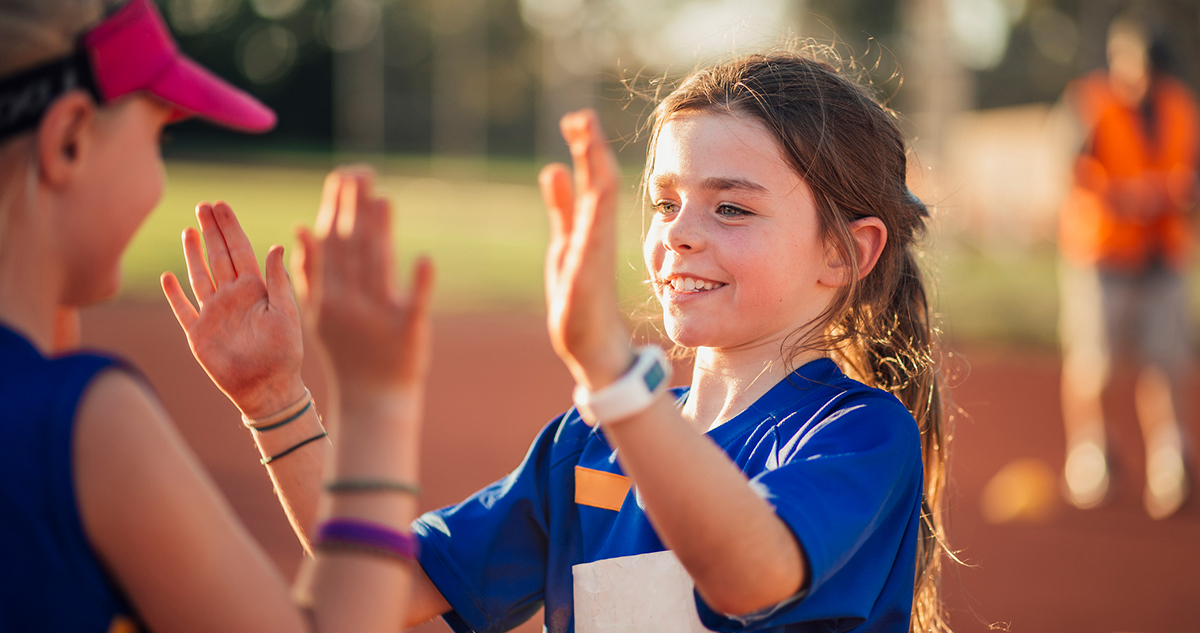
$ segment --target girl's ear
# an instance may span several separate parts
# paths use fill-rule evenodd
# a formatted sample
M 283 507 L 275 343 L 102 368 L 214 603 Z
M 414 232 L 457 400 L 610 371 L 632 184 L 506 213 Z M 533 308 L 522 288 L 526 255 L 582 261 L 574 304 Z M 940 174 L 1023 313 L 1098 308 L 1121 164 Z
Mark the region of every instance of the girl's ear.
M 89 95 L 81 91 L 72 91 L 58 98 L 47 111 L 37 129 L 37 146 L 39 174 L 44 182 L 53 187 L 63 187 L 71 182 L 90 147 L 88 132 L 96 114 L 96 105 Z
M 852 240 L 851 244 L 859 265 L 857 278 L 862 279 L 874 268 L 887 241 L 887 228 L 880 219 L 871 215 L 850 223 L 849 229 Z M 826 247 L 827 256 L 825 273 L 820 278 L 821 283 L 830 287 L 839 287 L 847 285 L 852 281 L 853 267 L 838 250 L 829 245 Z

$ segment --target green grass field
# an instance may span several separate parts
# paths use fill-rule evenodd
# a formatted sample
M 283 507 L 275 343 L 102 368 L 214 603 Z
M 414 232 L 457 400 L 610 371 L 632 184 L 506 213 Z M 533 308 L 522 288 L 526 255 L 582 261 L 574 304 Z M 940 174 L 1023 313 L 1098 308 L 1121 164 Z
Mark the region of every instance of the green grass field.
M 537 311 L 542 308 L 542 264 L 548 229 L 544 211 L 534 181 L 536 166 L 530 163 L 451 165 L 432 171 L 429 161 L 391 159 L 379 185 L 395 200 L 396 247 L 402 267 L 418 252 L 433 256 L 438 270 L 436 309 L 445 312 Z M 164 199 L 131 246 L 125 258 L 125 297 L 159 300 L 158 276 L 167 269 L 186 279 L 179 237 L 183 227 L 196 224 L 192 209 L 198 201 L 224 199 L 234 207 L 261 258 L 272 243 L 291 247 L 293 227 L 313 220 L 326 168 L 319 166 L 277 166 L 172 161 L 168 163 L 168 186 Z M 1057 306 L 1054 250 L 1049 244 L 1023 252 L 984 251 L 955 236 L 942 235 L 924 254 L 941 326 L 948 339 L 1046 347 L 1054 343 Z M 640 248 L 642 217 L 633 197 L 636 174 L 629 173 L 621 221 L 622 249 L 617 277 L 625 306 L 632 309 L 645 305 Z M 473 178 L 435 177 L 433 173 L 475 173 Z

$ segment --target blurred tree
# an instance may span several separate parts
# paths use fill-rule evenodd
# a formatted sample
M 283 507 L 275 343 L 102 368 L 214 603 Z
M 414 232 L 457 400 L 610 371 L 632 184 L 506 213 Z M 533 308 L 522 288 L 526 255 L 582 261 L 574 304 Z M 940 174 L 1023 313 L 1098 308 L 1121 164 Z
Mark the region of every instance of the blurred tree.
M 186 122 L 171 129 L 170 154 L 222 151 L 266 144 L 274 147 L 326 151 L 331 147 L 332 129 L 332 58 L 327 41 L 329 0 L 159 0 L 159 5 L 172 27 L 183 50 L 209 68 L 232 81 L 274 108 L 281 118 L 278 127 L 263 137 L 256 138 L 228 132 L 197 122 Z
M 388 3 L 383 17 L 385 36 L 384 52 L 386 88 L 385 105 L 385 138 L 387 151 L 409 153 L 428 153 L 432 146 L 432 53 L 431 2 L 393 0 Z
M 1119 12 L 1133 9 L 1143 14 L 1171 59 L 1172 72 L 1195 89 L 1200 89 L 1200 2 L 1192 0 L 1028 0 L 1028 7 L 1012 27 L 1010 44 L 1005 55 L 994 67 L 977 71 L 977 106 L 994 107 L 1057 100 L 1069 78 L 1105 65 L 1105 42 L 1108 25 Z
M 600 106 L 619 134 L 631 136 L 644 104 L 620 110 L 629 100 L 622 79 L 678 76 L 706 60 L 800 35 L 834 47 L 846 62 L 868 72 L 878 94 L 904 113 L 932 112 L 921 98 L 935 68 L 967 67 L 955 84 L 963 107 L 994 107 L 1055 100 L 1069 78 L 1103 63 L 1103 36 L 1109 20 L 1128 0 L 659 0 L 649 3 L 632 0 L 158 0 L 186 52 L 270 104 L 280 115 L 280 126 L 264 138 L 245 138 L 191 122 L 172 130 L 172 153 L 254 148 L 331 150 L 336 130 L 354 137 L 334 119 L 364 125 L 357 147 L 395 152 L 562 156 L 555 123 L 561 112 L 586 105 Z M 1160 27 L 1173 53 L 1174 73 L 1200 88 L 1200 0 L 1135 0 Z M 917 6 L 941 16 L 937 33 L 916 34 L 910 23 Z M 355 101 L 376 104 L 363 115 L 352 114 Z M 338 76 L 361 88 L 334 89 Z M 335 94 L 350 95 L 348 103 L 335 100 Z
M 333 52 L 333 74 L 332 78 L 334 147 L 338 152 L 345 153 L 382 155 L 386 148 L 385 137 L 386 100 L 385 48 L 387 37 L 382 25 L 387 5 L 379 0 L 333 0 L 329 14 L 327 43 Z

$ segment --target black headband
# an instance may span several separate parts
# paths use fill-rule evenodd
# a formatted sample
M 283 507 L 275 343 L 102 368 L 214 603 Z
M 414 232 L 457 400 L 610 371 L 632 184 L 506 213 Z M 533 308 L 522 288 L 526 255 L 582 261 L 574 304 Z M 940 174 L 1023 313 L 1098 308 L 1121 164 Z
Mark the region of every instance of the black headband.
M 0 80 L 0 141 L 38 125 L 49 106 L 60 96 L 74 89 L 85 89 L 99 102 L 100 95 L 95 85 L 89 59 L 83 47 L 79 47 L 72 54 Z

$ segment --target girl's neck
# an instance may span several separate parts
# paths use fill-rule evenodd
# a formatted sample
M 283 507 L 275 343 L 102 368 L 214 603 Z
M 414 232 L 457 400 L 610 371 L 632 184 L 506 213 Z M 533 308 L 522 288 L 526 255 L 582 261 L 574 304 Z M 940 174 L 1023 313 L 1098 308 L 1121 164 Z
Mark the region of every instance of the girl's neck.
M 0 321 L 29 339 L 34 346 L 46 354 L 53 348 L 55 316 L 62 292 L 61 264 L 52 255 L 54 245 L 47 242 L 44 228 L 37 214 L 40 210 L 18 217 L 8 216 L 0 245 Z M 9 208 L 9 213 L 20 212 Z
M 45 354 L 53 348 L 54 332 L 55 304 L 28 300 L 31 293 L 22 292 L 23 288 L 15 287 L 4 272 L 0 272 L 0 321 L 7 327 L 18 332 Z
M 789 363 L 785 363 L 776 346 L 766 345 L 753 348 L 730 351 L 712 348 L 697 348 L 691 389 L 682 410 L 683 417 L 703 432 L 717 427 L 737 415 L 762 396 L 787 375 Z M 793 359 L 789 366 L 798 367 L 823 356 L 820 352 L 807 351 Z

